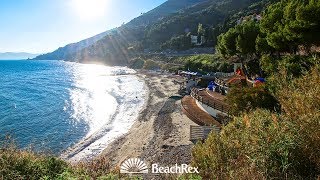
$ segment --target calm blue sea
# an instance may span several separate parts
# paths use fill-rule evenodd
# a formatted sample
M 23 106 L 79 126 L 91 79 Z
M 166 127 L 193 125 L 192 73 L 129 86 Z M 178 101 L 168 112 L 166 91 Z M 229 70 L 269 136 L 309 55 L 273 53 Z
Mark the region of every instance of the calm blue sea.
M 86 158 L 97 155 L 112 141 L 116 138 L 127 132 L 137 118 L 140 110 L 144 105 L 146 93 L 144 82 L 136 77 L 133 70 L 121 67 L 108 67 L 100 65 L 92 65 L 58 61 L 0 61 L 0 134 L 2 138 L 7 134 L 11 135 L 15 140 L 17 145 L 21 148 L 27 148 L 31 146 L 38 150 L 48 150 L 56 154 L 61 154 L 63 151 L 64 157 L 75 160 Z

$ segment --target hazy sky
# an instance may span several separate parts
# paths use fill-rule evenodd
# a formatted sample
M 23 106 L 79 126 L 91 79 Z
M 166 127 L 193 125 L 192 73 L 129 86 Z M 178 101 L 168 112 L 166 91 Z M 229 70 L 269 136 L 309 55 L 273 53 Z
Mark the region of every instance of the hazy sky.
M 77 42 L 81 40 L 121 25 L 122 23 L 127 22 L 143 13 L 149 11 L 167 0 L 0 0 L 0 52 L 20 52 L 41 53 L 50 52 L 69 43 Z

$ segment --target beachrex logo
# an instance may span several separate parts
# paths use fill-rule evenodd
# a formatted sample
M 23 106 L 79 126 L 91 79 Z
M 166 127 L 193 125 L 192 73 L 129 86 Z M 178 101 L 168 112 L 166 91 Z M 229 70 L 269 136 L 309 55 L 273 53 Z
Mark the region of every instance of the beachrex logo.
M 120 167 L 120 173 L 133 174 L 139 174 L 148 173 L 148 168 L 146 164 L 141 160 L 137 158 L 132 158 L 123 162 Z
M 199 172 L 198 168 L 189 166 L 190 165 L 184 164 L 181 165 L 175 164 L 175 166 L 168 167 L 170 166 L 163 167 L 165 166 L 160 166 L 157 164 L 152 164 L 151 167 L 151 173 L 156 174 L 178 174 L 176 173 L 182 174 L 195 173 L 199 173 Z M 141 160 L 137 158 L 132 158 L 123 162 L 120 167 L 120 173 L 133 174 L 139 174 L 148 173 L 148 168 L 146 164 Z
M 152 173 L 157 174 L 178 174 L 176 173 L 182 174 L 199 173 L 198 168 L 189 166 L 190 165 L 184 164 L 181 165 L 175 164 L 175 166 L 168 167 L 170 166 L 164 167 L 160 166 L 157 164 L 152 164 Z

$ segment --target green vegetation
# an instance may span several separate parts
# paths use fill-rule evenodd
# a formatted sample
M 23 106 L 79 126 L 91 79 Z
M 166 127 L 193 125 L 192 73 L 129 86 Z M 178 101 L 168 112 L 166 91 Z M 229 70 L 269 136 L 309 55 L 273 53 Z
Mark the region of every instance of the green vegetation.
M 320 172 L 320 155 L 318 148 L 320 145 L 320 133 L 319 129 L 320 125 L 319 118 L 320 99 L 319 98 L 320 88 L 319 84 L 320 82 L 319 65 L 313 70 L 299 78 L 297 78 L 291 81 L 287 81 L 287 74 L 282 72 L 276 76 L 278 88 L 276 96 L 282 107 L 282 114 L 273 113 L 267 110 L 255 110 L 235 118 L 232 122 L 225 127 L 220 135 L 213 133 L 210 136 L 204 143 L 197 144 L 193 151 L 193 161 L 201 170 L 201 176 L 205 178 L 232 179 L 275 179 L 312 179 L 317 177 Z
M 278 71 L 285 70 L 289 77 L 293 76 L 294 77 L 298 77 L 302 75 L 305 72 L 309 71 L 313 66 L 317 64 L 319 60 L 317 57 L 317 55 L 311 56 L 288 55 L 287 55 L 280 58 L 276 58 L 269 56 L 264 56 L 261 60 L 261 67 L 266 73 L 267 74 L 271 75 Z M 271 85 L 270 82 L 268 86 L 272 87 L 272 83 Z
M 253 88 L 245 87 L 234 87 L 227 98 L 233 109 L 234 119 L 224 127 L 219 136 L 213 132 L 204 143 L 198 143 L 193 150 L 193 163 L 201 169 L 201 177 L 208 179 L 318 179 L 320 174 L 320 155 L 319 151 L 320 143 L 320 101 L 319 97 L 320 91 L 320 60 L 314 47 L 319 45 L 319 32 L 320 1 L 308 0 L 304 1 L 282 0 L 267 7 L 260 22 L 250 20 L 230 29 L 219 37 L 217 48 L 222 56 L 226 59 L 237 59 L 245 64 L 248 76 L 260 73 L 266 75 L 267 85 Z
M 295 54 L 298 50 L 300 45 L 307 49 L 307 51 L 310 51 L 310 47 L 314 45 L 319 45 L 320 41 L 320 37 L 319 33 L 320 25 L 319 17 L 320 13 L 320 2 L 315 0 L 299 1 L 282 1 L 274 4 L 267 8 L 264 14 L 264 18 L 261 22 L 261 31 L 264 35 L 269 45 L 277 52 L 287 52 Z
M 235 56 L 245 65 L 245 73 L 248 73 L 246 69 L 251 69 L 252 71 L 251 73 L 261 74 L 258 64 L 258 69 L 254 67 L 256 67 L 254 62 L 258 61 L 261 55 L 256 49 L 256 41 L 258 37 L 260 32 L 259 25 L 256 21 L 250 20 L 238 25 L 234 28 L 229 29 L 226 33 L 219 36 L 218 39 L 217 50 L 220 54 L 226 58 L 229 58 Z
M 165 49 L 178 50 L 184 50 L 192 48 L 190 35 L 203 35 L 206 40 L 205 47 L 211 47 L 215 45 L 217 41 L 217 37 L 220 33 L 225 32 L 231 27 L 235 25 L 237 21 L 240 17 L 255 13 L 260 13 L 263 8 L 270 0 L 170 0 L 149 12 L 145 13 L 122 26 L 106 32 L 85 40 L 62 47 L 51 53 L 41 55 L 36 58 L 40 60 L 47 59 L 54 59 L 81 62 L 95 62 L 104 63 L 108 65 L 128 65 L 130 59 L 135 58 L 145 50 L 157 51 L 161 51 Z
M 234 67 L 227 62 L 221 59 L 219 56 L 207 54 L 206 55 L 202 54 L 203 55 L 196 55 L 184 57 L 179 57 L 176 61 L 181 61 L 182 58 L 184 58 L 183 59 L 185 63 L 184 65 L 186 70 L 196 71 L 204 73 L 215 72 L 232 72 Z
M 15 150 L 11 149 L 1 149 L 0 152 L 1 159 L 0 164 L 1 169 L 0 170 L 0 175 L 1 179 L 41 179 L 39 178 L 48 179 L 56 179 L 62 176 L 62 174 L 67 174 L 70 170 L 67 163 L 54 157 L 52 157 L 37 155 L 31 152 Z
M 198 54 L 200 55 L 179 56 L 175 56 L 151 55 L 141 56 L 138 58 L 132 59 L 129 64 L 129 67 L 136 69 L 142 69 L 155 70 L 157 69 L 166 70 L 170 72 L 176 72 L 179 70 L 188 70 L 200 72 L 204 73 L 204 74 L 212 72 L 233 72 L 233 65 L 226 61 L 222 58 L 216 55 L 210 54 Z
M 129 67 L 135 69 L 155 70 L 163 70 L 168 71 L 174 73 L 181 69 L 183 69 L 183 63 L 176 64 L 172 63 L 174 62 L 174 58 L 170 57 L 166 57 L 155 55 L 152 55 L 148 56 L 140 56 L 139 58 L 135 58 L 130 61 L 129 63 Z
M 177 36 L 173 37 L 169 40 L 162 44 L 160 48 L 163 49 L 168 49 L 185 50 L 190 49 L 192 47 L 191 40 L 190 33 L 187 33 L 189 34 Z
M 233 120 L 223 128 L 221 134 L 212 133 L 205 142 L 199 142 L 193 149 L 193 165 L 200 168 L 200 175 L 183 176 L 179 179 L 315 179 L 320 177 L 320 95 L 320 61 L 319 54 L 316 50 L 320 44 L 320 0 L 303 0 L 259 1 L 217 0 L 200 3 L 159 20 L 146 26 L 146 31 L 124 27 L 118 29 L 115 36 L 108 36 L 75 55 L 76 58 L 90 57 L 100 61 L 118 63 L 117 58 L 121 57 L 123 64 L 129 63 L 131 68 L 162 69 L 173 71 L 180 69 L 203 72 L 204 73 L 221 71 L 228 72 L 233 70 L 229 63 L 237 60 L 242 62 L 245 66 L 245 72 L 248 76 L 258 74 L 267 78 L 267 84 L 254 88 L 245 86 L 239 87 L 232 87 L 227 98 L 232 110 Z M 30 179 L 34 178 L 53 179 L 70 179 L 74 178 L 87 179 L 111 179 L 120 178 L 111 171 L 107 160 L 103 158 L 98 159 L 89 163 L 84 163 L 73 166 L 59 159 L 5 147 L 0 150 L 1 179 Z M 161 48 L 172 48 L 180 50 L 189 48 L 187 42 L 190 32 L 194 34 L 205 35 L 213 45 L 216 40 L 219 54 L 211 55 L 204 54 L 200 55 L 175 57 L 144 55 L 139 54 L 139 59 L 135 55 L 133 60 L 127 61 L 131 55 L 146 47 Z M 253 20 L 251 15 L 264 9 L 261 21 Z M 237 20 L 246 15 L 245 22 L 235 26 Z
M 218 42 L 217 49 L 223 56 L 231 57 L 236 55 L 240 58 L 248 58 L 254 55 L 256 51 L 255 49 L 256 41 L 257 37 L 259 33 L 259 27 L 258 25 L 255 21 L 251 20 L 237 26 L 234 28 L 229 29 L 229 31 L 224 34 L 219 36 L 218 38 Z
M 249 112 L 254 110 L 258 108 L 262 108 L 267 109 L 271 111 L 274 111 L 279 110 L 278 103 L 276 99 L 269 92 L 267 88 L 263 85 L 264 86 L 259 86 L 254 88 L 250 87 L 233 87 L 227 95 L 227 103 L 231 106 L 230 113 L 234 115 L 238 115 L 245 112 Z
M 151 70 L 155 70 L 160 69 L 160 65 L 156 62 L 152 60 L 146 60 L 143 67 L 145 69 Z
M 142 39 L 144 35 L 144 30 L 146 26 L 153 24 L 164 17 L 168 16 L 190 6 L 207 1 L 205 0 L 169 0 L 158 7 L 148 12 L 144 13 L 140 16 L 136 18 L 124 25 L 118 28 L 112 29 L 102 33 L 95 36 L 81 41 L 76 43 L 69 44 L 64 47 L 61 47 L 54 51 L 53 52 L 41 55 L 40 55 L 34 59 L 39 60 L 64 60 L 82 62 L 82 60 L 88 58 L 89 54 L 85 54 L 81 52 L 91 50 L 92 53 L 99 57 L 99 61 L 103 62 L 107 61 L 108 55 L 103 53 L 98 53 L 104 48 L 104 52 L 113 51 L 112 47 L 110 48 L 106 45 L 101 45 L 101 42 L 109 44 L 112 43 L 117 43 L 121 42 L 122 48 L 129 47 L 135 45 L 140 46 Z M 113 36 L 112 41 L 104 39 L 107 36 Z M 112 53 L 118 53 L 116 50 Z
M 250 5 L 262 3 L 257 0 L 233 0 L 229 1 L 223 0 L 218 0 L 216 1 L 210 0 L 191 6 L 176 13 L 166 17 L 155 23 L 147 27 L 143 41 L 144 47 L 151 47 L 157 49 L 161 46 L 163 48 L 182 50 L 190 47 L 190 38 L 188 42 L 181 37 L 186 37 L 190 33 L 193 35 L 204 35 L 207 41 L 205 46 L 212 46 L 216 44 L 216 36 L 223 32 L 225 28 L 225 24 L 229 22 L 227 18 L 235 13 L 235 12 L 240 13 L 244 9 Z M 258 12 L 262 9 L 257 6 L 252 6 L 251 11 Z M 235 21 L 231 23 L 234 25 Z
M 142 26 L 146 25 L 151 24 L 162 18 L 177 12 L 182 9 L 192 6 L 198 3 L 202 3 L 206 1 L 207 0 L 170 0 L 165 2 L 158 7 L 148 12 L 140 14 L 142 15 L 134 19 L 127 24 L 127 26 Z
M 277 78 L 273 77 L 274 81 L 279 87 L 275 94 L 279 101 L 286 118 L 289 121 L 296 125 L 299 136 L 300 149 L 302 154 L 297 155 L 302 157 L 300 157 L 300 166 L 304 166 L 309 168 L 315 172 L 319 177 L 320 173 L 320 153 L 319 149 L 320 145 L 320 120 L 320 99 L 319 95 L 320 91 L 320 64 L 319 66 L 320 59 L 318 59 L 318 64 L 308 73 L 304 75 L 300 78 L 286 78 L 282 75 L 278 75 L 284 78 Z M 283 70 L 281 73 L 284 74 Z
M 77 165 L 71 165 L 65 161 L 53 156 L 48 155 L 44 154 L 38 154 L 28 150 L 19 150 L 8 139 L 3 143 L 1 144 L 0 153 L 0 179 L 62 179 L 118 179 L 119 175 L 116 175 L 116 171 L 112 172 L 110 171 L 110 167 L 107 159 L 102 157 L 101 157 L 91 162 L 85 163 L 86 162 L 75 164 Z
M 142 69 L 144 65 L 145 62 L 143 62 L 145 61 L 139 58 L 137 58 L 132 60 L 131 61 L 129 65 L 130 68 L 137 69 Z
M 2 144 L 0 150 L 0 179 L 26 179 L 35 180 L 39 179 L 48 180 L 56 179 L 58 180 L 85 179 L 89 180 L 90 179 L 109 180 L 124 179 L 132 180 L 137 179 L 142 179 L 137 176 L 128 177 L 119 173 L 119 169 L 112 170 L 106 157 L 99 157 L 89 162 L 83 162 L 72 165 L 65 161 L 53 156 L 42 154 L 38 154 L 28 150 L 19 150 L 8 141 L 6 141 L 7 143 Z
M 319 9 L 320 5 L 319 1 L 281 1 L 269 6 L 265 11 L 260 22 L 249 20 L 229 29 L 226 33 L 219 35 L 218 40 L 217 49 L 222 56 L 228 58 L 236 56 L 239 60 L 245 64 L 245 67 L 251 69 L 250 74 L 261 73 L 261 63 L 263 63 L 266 71 L 272 71 L 273 66 L 277 65 L 283 59 L 280 55 L 287 54 L 296 54 L 304 50 L 307 55 L 311 53 L 311 47 L 314 46 L 319 45 L 320 39 L 319 34 L 320 24 L 319 19 L 320 13 Z M 289 64 L 293 61 L 297 61 L 299 57 L 289 58 Z M 258 62 L 263 55 L 268 55 L 271 57 L 264 58 L 262 62 Z M 306 60 L 306 58 L 300 58 L 300 63 L 308 65 L 308 62 L 301 62 Z M 297 62 L 294 62 L 293 66 L 299 66 Z M 253 63 L 256 67 L 250 67 Z M 300 67 L 291 67 L 295 69 Z
M 104 157 L 97 158 L 92 161 L 88 162 L 83 162 L 72 165 L 67 162 L 56 157 L 43 154 L 37 154 L 31 151 L 27 150 L 19 150 L 10 143 L 6 143 L 1 145 L 0 152 L 0 179 L 7 180 L 15 179 L 42 180 L 79 180 L 77 179 L 86 180 L 96 179 L 99 180 L 116 180 L 120 179 L 127 180 L 140 180 L 142 179 L 141 175 L 134 175 L 128 176 L 119 173 L 119 169 L 118 168 L 111 170 L 108 159 Z M 172 179 L 187 180 L 191 179 L 196 180 L 201 180 L 202 178 L 198 175 L 189 175 L 179 176 L 174 174 L 167 176 L 160 176 L 160 177 Z
M 292 179 L 298 178 L 294 173 L 296 170 L 293 163 L 292 153 L 297 147 L 296 136 L 294 126 L 289 122 L 284 120 L 279 116 L 268 111 L 257 110 L 236 119 L 224 128 L 220 135 L 212 133 L 206 141 L 202 144 L 200 143 L 196 145 L 193 151 L 193 157 L 194 164 L 198 166 L 201 170 L 201 176 L 207 179 L 272 179 L 274 178 L 283 179 L 287 178 Z

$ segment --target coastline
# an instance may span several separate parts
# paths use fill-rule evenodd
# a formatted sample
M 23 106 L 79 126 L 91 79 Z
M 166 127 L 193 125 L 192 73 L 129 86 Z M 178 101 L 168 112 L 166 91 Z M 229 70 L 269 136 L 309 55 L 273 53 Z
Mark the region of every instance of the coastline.
M 102 122 L 98 125 L 99 129 L 95 131 L 91 135 L 87 135 L 80 141 L 67 149 L 60 154 L 60 158 L 66 160 L 72 164 L 76 164 L 79 162 L 87 162 L 95 159 L 100 156 L 105 148 L 116 139 L 126 134 L 139 117 L 140 111 L 136 111 L 145 109 L 147 99 L 144 97 L 148 97 L 148 89 L 146 86 L 144 81 L 135 75 L 136 71 L 129 69 L 124 72 L 122 67 L 115 67 L 115 72 L 114 70 L 115 74 L 110 76 L 115 78 L 110 82 L 113 82 L 112 87 L 108 93 L 111 97 L 116 99 L 117 103 L 114 113 L 109 116 L 100 116 Z M 104 100 L 107 104 L 109 102 Z
M 163 165 L 168 165 L 190 163 L 191 161 L 191 149 L 193 145 L 189 140 L 189 131 L 190 125 L 197 125 L 189 119 L 183 113 L 181 109 L 181 101 L 182 96 L 178 95 L 179 85 L 173 83 L 176 79 L 184 80 L 180 77 L 168 74 L 161 74 L 154 72 L 144 71 L 140 71 L 135 75 L 144 81 L 148 91 L 144 107 L 139 113 L 139 117 L 127 133 L 110 143 L 100 156 L 106 157 L 110 162 L 111 168 L 119 167 L 123 161 L 129 158 L 140 158 L 149 163 L 157 163 Z

